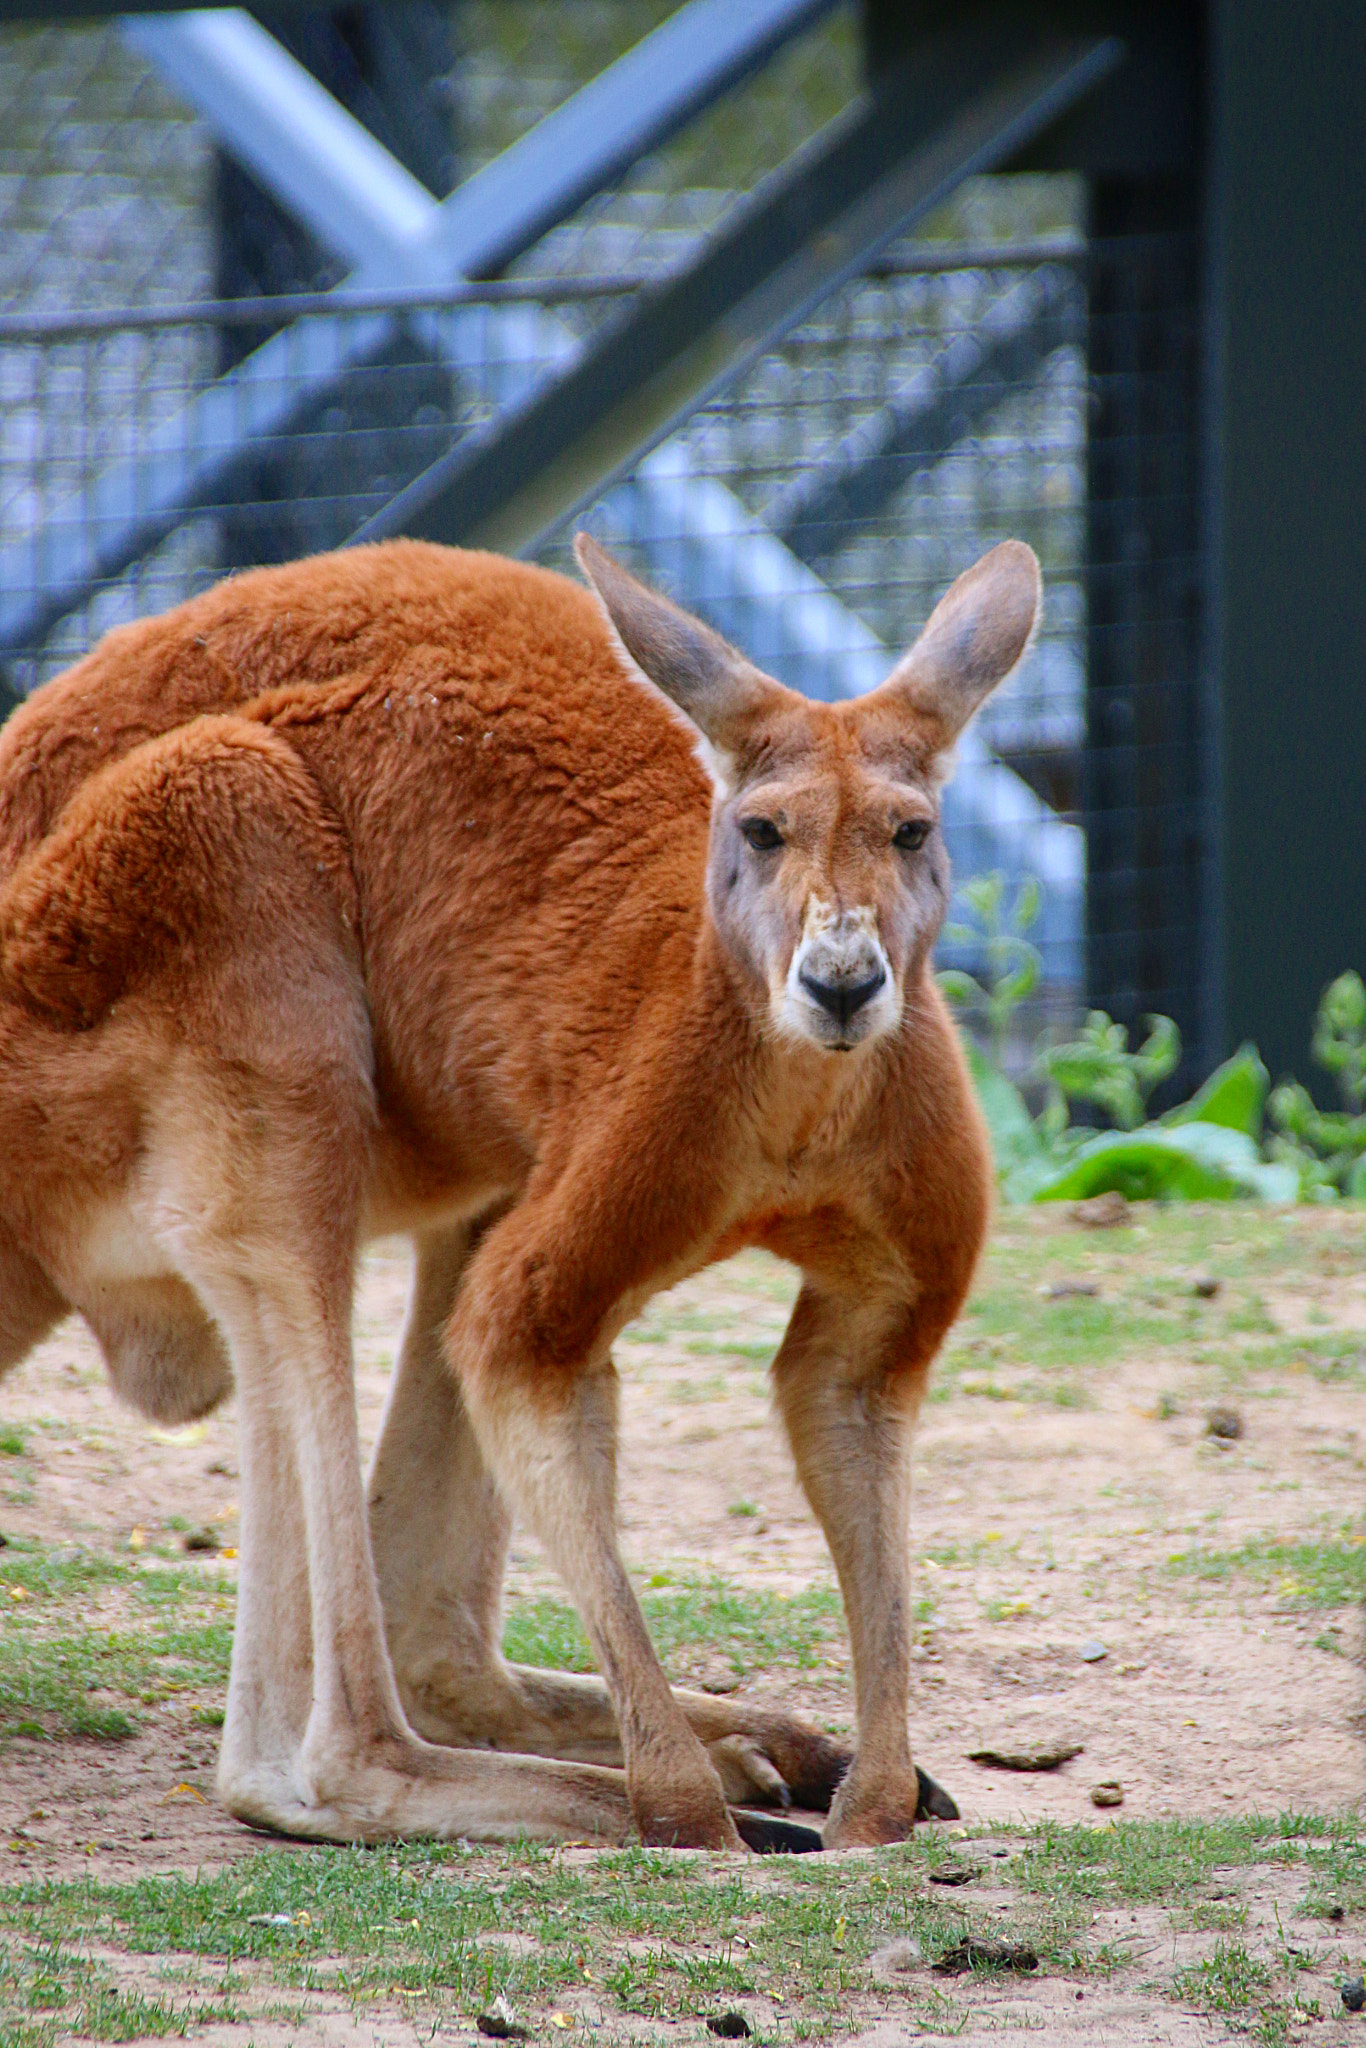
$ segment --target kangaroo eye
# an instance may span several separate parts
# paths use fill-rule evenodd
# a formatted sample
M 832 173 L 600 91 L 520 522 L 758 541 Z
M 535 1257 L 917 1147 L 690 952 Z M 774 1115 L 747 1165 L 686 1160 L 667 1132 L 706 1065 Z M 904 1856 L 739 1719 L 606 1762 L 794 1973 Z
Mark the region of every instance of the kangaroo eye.
M 781 833 L 770 819 L 758 817 L 744 820 L 740 825 L 740 829 L 748 844 L 757 851 L 773 851 L 783 844 Z
M 921 848 L 929 835 L 931 828 L 929 821 L 919 820 L 909 820 L 902 823 L 894 833 L 893 842 L 897 849 L 904 851 L 915 851 Z

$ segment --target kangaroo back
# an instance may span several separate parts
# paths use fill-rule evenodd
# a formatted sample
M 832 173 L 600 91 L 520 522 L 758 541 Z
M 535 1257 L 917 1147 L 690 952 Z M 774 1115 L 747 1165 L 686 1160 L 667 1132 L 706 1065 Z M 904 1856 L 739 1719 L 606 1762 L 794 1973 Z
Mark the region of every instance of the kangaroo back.
M 97 769 L 201 715 L 233 711 L 271 690 L 297 684 L 328 683 L 345 674 L 374 669 L 398 643 L 408 645 L 430 627 L 440 633 L 440 614 L 475 562 L 468 554 L 420 543 L 398 541 L 234 576 L 166 615 L 111 630 L 87 656 L 37 690 L 0 729 L 0 878 L 50 830 L 76 788 Z

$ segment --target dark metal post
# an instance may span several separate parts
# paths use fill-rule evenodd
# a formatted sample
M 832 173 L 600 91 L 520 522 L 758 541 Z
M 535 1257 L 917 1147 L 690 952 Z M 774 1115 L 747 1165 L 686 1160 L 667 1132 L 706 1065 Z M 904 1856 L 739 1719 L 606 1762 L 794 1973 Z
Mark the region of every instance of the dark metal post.
M 1366 188 L 1358 164 L 1366 120 L 1366 11 L 1357 0 L 1307 0 L 1290 12 L 1273 0 L 1213 0 L 1216 236 L 1211 350 L 1222 400 L 1212 428 L 1219 739 L 1223 795 L 1219 857 L 1222 1041 L 1255 1038 L 1273 1075 L 1294 1071 L 1332 1098 L 1332 1088 L 1308 1060 L 1313 1015 L 1324 984 L 1347 967 L 1366 973 L 1366 339 L 1362 279 L 1366 264 Z
M 1154 1011 L 1174 1017 L 1183 1033 L 1189 1075 L 1205 1062 L 1201 1034 L 1202 803 L 1200 689 L 1202 606 L 1200 442 L 1200 193 L 1193 177 L 1097 177 L 1091 183 L 1089 331 L 1087 737 L 1082 802 L 1088 838 L 1087 1000 L 1132 1027 Z
M 238 504 L 220 517 L 220 553 L 225 569 L 285 560 L 342 543 L 355 521 L 350 495 L 363 482 L 380 500 L 432 460 L 449 439 L 450 379 L 401 331 L 383 357 L 328 393 L 324 409 L 285 447 L 263 453 L 237 485 Z M 450 8 L 431 0 L 378 3 L 315 11 L 259 5 L 251 10 L 262 26 L 439 199 L 456 183 L 455 122 L 448 90 L 454 55 Z M 347 265 L 315 240 L 224 150 L 216 156 L 212 194 L 217 254 L 216 292 L 222 299 L 328 289 L 340 281 Z M 272 327 L 232 326 L 220 330 L 219 369 L 229 370 L 269 338 Z

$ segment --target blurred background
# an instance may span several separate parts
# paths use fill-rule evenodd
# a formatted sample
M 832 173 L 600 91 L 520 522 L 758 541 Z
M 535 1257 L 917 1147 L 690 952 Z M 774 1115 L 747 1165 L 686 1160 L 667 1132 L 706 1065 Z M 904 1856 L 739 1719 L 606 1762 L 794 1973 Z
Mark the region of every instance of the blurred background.
M 399 4 L 114 13 L 0 8 L 0 673 L 8 707 L 123 620 L 170 606 L 231 570 L 398 532 L 500 548 L 562 567 L 581 523 L 793 685 L 832 699 L 878 682 L 951 579 L 1007 534 L 1028 539 L 1045 565 L 1044 631 L 965 749 L 946 812 L 957 877 L 1038 878 L 1043 978 L 1019 1018 L 1021 1045 L 1099 1005 L 1127 1024 L 1158 1011 L 1177 1020 L 1186 1050 L 1175 1094 L 1251 1035 L 1274 1073 L 1303 1062 L 1313 1004 L 1366 934 L 1366 570 L 1361 535 L 1365 219 L 1354 155 L 1366 126 L 1366 33 L 1356 4 L 1310 0 L 1293 17 L 1269 0 L 940 7 L 882 0 L 399 0 Z

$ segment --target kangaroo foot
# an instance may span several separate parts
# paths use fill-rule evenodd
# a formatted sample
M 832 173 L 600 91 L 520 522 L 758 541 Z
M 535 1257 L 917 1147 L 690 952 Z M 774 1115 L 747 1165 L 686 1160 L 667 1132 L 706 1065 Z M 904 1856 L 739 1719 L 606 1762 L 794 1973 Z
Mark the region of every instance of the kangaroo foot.
M 826 1849 L 887 1845 L 907 1838 L 917 1823 L 959 1818 L 959 1811 L 955 1802 L 929 1775 L 913 1766 L 891 1778 L 881 1776 L 872 1782 L 858 1782 L 857 1765 L 837 1795 L 822 1835 Z

